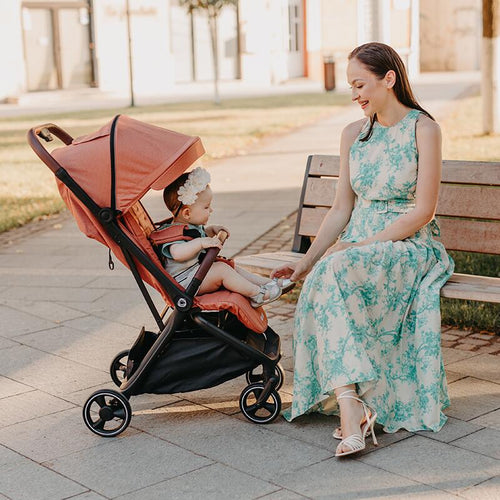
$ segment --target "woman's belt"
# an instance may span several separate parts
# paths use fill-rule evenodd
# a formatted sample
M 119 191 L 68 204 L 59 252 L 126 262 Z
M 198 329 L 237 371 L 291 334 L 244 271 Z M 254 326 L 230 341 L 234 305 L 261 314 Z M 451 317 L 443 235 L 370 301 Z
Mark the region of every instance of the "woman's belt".
M 406 213 L 414 208 L 415 208 L 415 201 L 413 200 L 394 199 L 390 200 L 371 200 L 362 198 L 358 198 L 356 203 L 356 207 L 371 209 L 377 213 L 385 213 L 389 212 L 402 213 Z

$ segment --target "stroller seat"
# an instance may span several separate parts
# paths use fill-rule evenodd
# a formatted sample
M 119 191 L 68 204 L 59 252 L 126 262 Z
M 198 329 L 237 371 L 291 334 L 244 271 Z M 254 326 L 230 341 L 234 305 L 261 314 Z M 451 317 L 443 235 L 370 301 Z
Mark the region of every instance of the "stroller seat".
M 253 308 L 248 300 L 240 294 L 234 293 L 224 289 L 214 292 L 196 296 L 195 301 L 195 305 L 204 311 L 211 311 L 226 310 L 234 314 L 247 327 L 257 333 L 262 333 L 266 331 L 268 325 L 265 313 L 262 308 Z M 124 218 L 127 226 L 133 234 L 135 239 L 154 262 L 160 268 L 167 274 L 162 265 L 160 260 L 158 247 L 153 244 L 156 228 L 149 215 L 140 201 L 137 201 L 131 208 Z M 164 297 L 167 303 L 171 303 L 168 295 Z

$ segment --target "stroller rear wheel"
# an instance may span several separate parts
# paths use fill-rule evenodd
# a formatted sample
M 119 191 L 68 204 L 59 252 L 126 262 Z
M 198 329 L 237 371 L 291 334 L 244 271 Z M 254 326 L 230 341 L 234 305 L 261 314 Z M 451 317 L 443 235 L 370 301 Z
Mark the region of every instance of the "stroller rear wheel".
M 243 390 L 240 396 L 240 409 L 245 417 L 252 422 L 260 424 L 265 424 L 274 421 L 280 413 L 281 409 L 281 399 L 278 392 L 275 390 L 271 391 L 267 399 L 258 405 L 258 400 L 264 389 L 264 383 L 256 383 L 248 386 Z
M 111 363 L 110 368 L 110 375 L 114 383 L 115 383 L 119 388 L 126 377 L 127 363 L 130 350 L 125 350 L 118 353 L 115 357 Z
M 83 408 L 83 418 L 86 425 L 91 431 L 100 436 L 105 437 L 112 437 L 116 436 L 125 430 L 128 426 L 131 420 L 132 412 L 130 404 L 127 398 L 122 394 L 113 390 L 98 390 L 89 397 Z
M 260 371 L 256 373 L 256 369 L 251 370 L 246 373 L 245 377 L 248 384 L 253 384 L 258 382 L 262 382 L 264 378 L 262 364 L 260 367 Z M 280 363 L 277 363 L 275 373 L 278 378 L 278 382 L 275 388 L 276 391 L 278 391 L 282 388 L 285 378 L 285 374 L 283 369 Z

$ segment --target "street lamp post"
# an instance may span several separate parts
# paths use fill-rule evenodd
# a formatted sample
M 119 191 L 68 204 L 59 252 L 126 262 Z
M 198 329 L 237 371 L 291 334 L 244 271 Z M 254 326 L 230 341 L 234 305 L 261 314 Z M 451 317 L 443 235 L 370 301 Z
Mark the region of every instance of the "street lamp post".
M 130 19 L 131 18 L 130 11 L 130 7 L 129 0 L 126 0 L 126 17 L 127 25 L 128 47 L 129 71 L 130 96 L 130 106 L 133 107 L 135 106 L 134 86 L 133 69 L 132 46 L 131 28 L 131 24 Z

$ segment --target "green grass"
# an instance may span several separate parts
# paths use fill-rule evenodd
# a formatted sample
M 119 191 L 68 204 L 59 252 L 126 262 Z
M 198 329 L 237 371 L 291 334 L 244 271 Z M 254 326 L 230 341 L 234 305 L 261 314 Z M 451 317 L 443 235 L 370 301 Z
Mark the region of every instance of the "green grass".
M 320 93 L 250 98 L 228 99 L 218 106 L 210 102 L 179 103 L 141 107 L 71 112 L 0 119 L 0 233 L 19 226 L 39 217 L 56 213 L 63 208 L 52 174 L 34 154 L 26 143 L 26 131 L 31 127 L 48 122 L 56 123 L 75 137 L 97 130 L 117 114 L 126 114 L 140 120 L 190 135 L 200 135 L 207 151 L 202 162 L 209 167 L 212 160 L 230 156 L 247 154 L 262 138 L 287 132 L 333 114 L 341 107 L 351 102 L 348 95 Z

